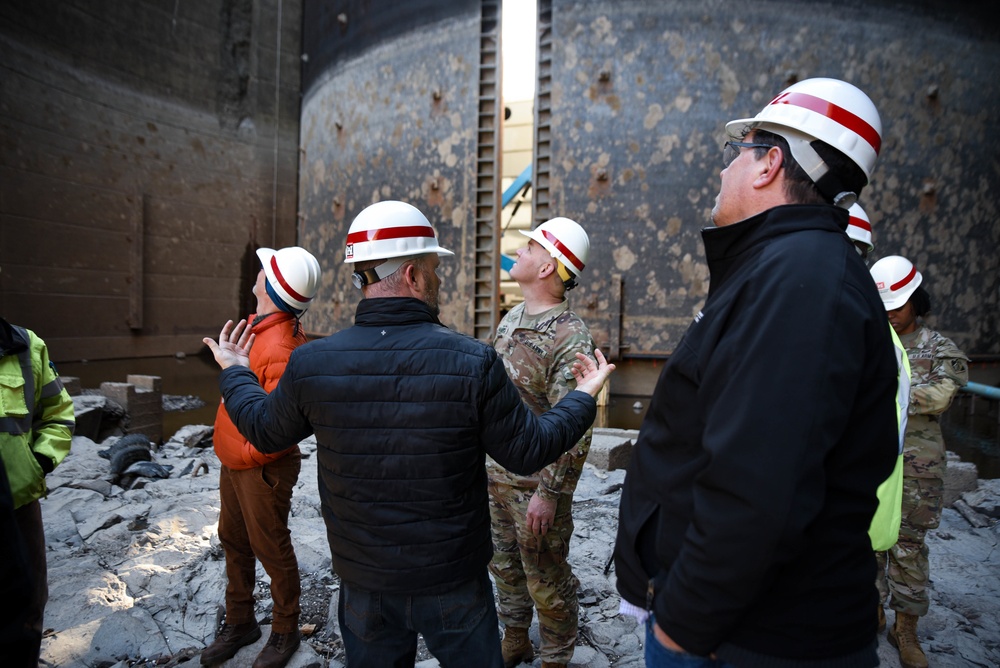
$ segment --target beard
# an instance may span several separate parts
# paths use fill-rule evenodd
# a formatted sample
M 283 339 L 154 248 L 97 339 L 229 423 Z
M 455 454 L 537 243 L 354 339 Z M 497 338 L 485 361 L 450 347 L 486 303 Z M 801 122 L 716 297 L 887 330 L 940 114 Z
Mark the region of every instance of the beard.
M 435 291 L 435 293 L 427 296 L 424 300 L 429 309 L 436 318 L 438 318 L 440 314 L 440 311 L 438 295 Z

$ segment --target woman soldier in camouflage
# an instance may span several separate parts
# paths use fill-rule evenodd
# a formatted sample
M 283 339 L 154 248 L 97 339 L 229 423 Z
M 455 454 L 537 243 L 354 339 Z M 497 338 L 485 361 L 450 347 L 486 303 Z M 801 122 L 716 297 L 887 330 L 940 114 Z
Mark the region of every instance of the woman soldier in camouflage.
M 876 582 L 883 605 L 891 592 L 890 607 L 896 611 L 895 625 L 889 630 L 889 642 L 899 650 L 901 664 L 905 668 L 923 668 L 929 665 L 916 637 L 917 619 L 928 612 L 929 599 L 926 589 L 929 578 L 928 548 L 925 543 L 926 531 L 938 527 L 942 510 L 944 472 L 946 464 L 946 451 L 938 416 L 948 408 L 959 388 L 968 382 L 968 358 L 952 341 L 926 326 L 921 319 L 930 312 L 930 297 L 922 285 L 922 276 L 910 261 L 900 256 L 888 256 L 878 261 L 871 269 L 892 326 L 906 350 L 911 367 L 911 388 L 904 448 L 904 484 L 902 504 L 902 520 L 898 542 L 889 551 L 877 553 L 879 569 Z M 879 607 L 879 629 L 885 626 L 884 611 Z

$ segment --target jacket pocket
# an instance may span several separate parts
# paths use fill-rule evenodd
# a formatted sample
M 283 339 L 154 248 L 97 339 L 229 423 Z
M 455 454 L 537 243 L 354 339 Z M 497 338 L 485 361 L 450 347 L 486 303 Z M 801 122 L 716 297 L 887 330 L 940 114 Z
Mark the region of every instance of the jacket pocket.
M 615 567 L 618 575 L 619 591 L 628 602 L 646 608 L 646 590 L 649 579 L 653 577 L 659 569 L 656 564 L 655 542 L 657 518 L 660 504 L 650 499 L 637 495 L 624 501 L 621 509 L 619 528 L 615 551 Z
M 24 393 L 24 378 L 19 374 L 0 374 L 0 414 L 11 417 L 22 418 L 29 415 Z

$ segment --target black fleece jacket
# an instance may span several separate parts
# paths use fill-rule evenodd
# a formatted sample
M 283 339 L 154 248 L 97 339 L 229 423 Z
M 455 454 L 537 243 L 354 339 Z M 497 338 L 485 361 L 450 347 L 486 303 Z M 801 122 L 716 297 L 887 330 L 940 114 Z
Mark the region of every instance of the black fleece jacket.
M 792 665 L 804 660 L 826 660 L 837 666 L 874 655 L 876 591 L 874 585 L 875 562 L 867 531 L 877 503 L 876 488 L 891 472 L 898 447 L 895 398 L 897 369 L 886 314 L 870 274 L 845 235 L 847 212 L 830 206 L 781 206 L 734 225 L 702 231 L 712 280 L 708 298 L 663 369 L 641 429 L 623 488 L 615 559 L 618 589 L 628 602 L 653 610 L 657 623 L 684 649 L 702 656 L 713 652 L 739 666 Z
M 355 326 L 296 348 L 277 387 L 268 395 L 261 390 L 253 373 L 241 366 L 224 370 L 219 382 L 227 409 L 241 433 L 264 452 L 280 451 L 314 433 L 318 443 L 318 485 L 334 568 L 343 580 L 370 591 L 418 594 L 444 591 L 481 574 L 492 555 L 485 461 L 487 453 L 508 469 L 527 474 L 543 468 L 575 444 L 594 420 L 597 406 L 591 396 L 574 390 L 547 414 L 537 417 L 524 405 L 492 347 L 443 326 L 423 302 L 409 298 L 362 299 L 357 308 Z

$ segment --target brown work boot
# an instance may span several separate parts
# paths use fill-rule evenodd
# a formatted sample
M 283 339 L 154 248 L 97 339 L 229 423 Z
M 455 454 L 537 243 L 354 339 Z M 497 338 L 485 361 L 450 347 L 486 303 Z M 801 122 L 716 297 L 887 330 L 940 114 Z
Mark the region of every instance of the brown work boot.
M 928 661 L 919 643 L 916 631 L 918 616 L 897 612 L 894 625 L 889 629 L 888 638 L 890 644 L 898 649 L 899 653 L 901 666 L 905 668 L 928 668 Z
M 240 648 L 255 642 L 261 637 L 261 632 L 256 620 L 250 622 L 236 625 L 224 624 L 221 631 L 211 645 L 205 648 L 201 654 L 200 661 L 202 665 L 207 666 L 217 664 L 232 658 Z
M 523 662 L 530 663 L 534 657 L 534 653 L 532 645 L 528 636 L 528 628 L 506 627 L 501 645 L 502 655 L 505 668 L 512 668 Z
M 291 632 L 283 634 L 272 631 L 265 646 L 253 663 L 252 668 L 283 668 L 298 648 L 301 641 L 301 635 L 298 628 Z
M 550 662 L 543 660 L 541 664 L 541 668 L 566 668 L 567 664 L 562 663 Z
M 882 632 L 886 627 L 886 618 L 883 606 L 880 603 L 878 607 L 877 620 L 878 624 L 877 628 L 877 632 Z

